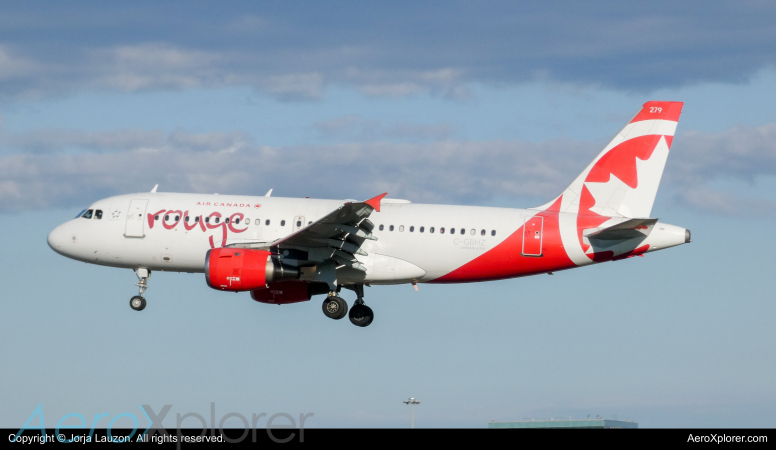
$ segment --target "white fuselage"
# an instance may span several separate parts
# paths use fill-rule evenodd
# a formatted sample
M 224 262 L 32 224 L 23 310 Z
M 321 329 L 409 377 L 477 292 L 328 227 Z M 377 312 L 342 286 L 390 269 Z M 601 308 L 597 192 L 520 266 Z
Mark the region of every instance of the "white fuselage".
M 91 218 L 79 217 L 64 223 L 51 232 L 47 241 L 55 251 L 70 258 L 89 263 L 124 268 L 187 272 L 204 272 L 206 254 L 209 249 L 235 244 L 273 241 L 297 231 L 341 206 L 344 201 L 271 197 L 162 193 L 140 193 L 107 198 L 93 203 L 88 209 L 94 211 Z M 532 209 L 514 209 L 486 207 L 415 204 L 384 199 L 380 211 L 371 215 L 376 240 L 366 240 L 361 248 L 369 255 L 356 257 L 367 268 L 363 283 L 385 284 L 434 281 L 468 264 L 479 265 L 477 276 L 467 277 L 465 273 L 446 282 L 462 282 L 514 277 L 565 269 L 596 262 L 590 258 L 571 260 L 566 255 L 570 244 L 563 234 L 573 236 L 577 229 L 562 233 L 552 230 L 550 220 L 546 218 L 540 244 L 545 246 L 541 257 L 528 257 L 522 254 L 523 248 L 506 248 L 528 220 L 542 212 Z M 659 224 L 643 243 L 650 246 L 648 251 L 685 243 L 685 229 L 664 224 Z M 489 263 L 495 266 L 509 264 L 515 269 L 495 271 L 493 276 L 482 276 Z M 576 221 L 560 219 L 559 224 Z M 346 274 L 341 282 L 348 283 Z

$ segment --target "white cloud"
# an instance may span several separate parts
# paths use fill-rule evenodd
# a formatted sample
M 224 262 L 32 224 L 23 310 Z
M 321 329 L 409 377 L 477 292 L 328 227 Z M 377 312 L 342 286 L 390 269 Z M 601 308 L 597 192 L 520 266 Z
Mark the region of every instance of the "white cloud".
M 451 125 L 446 123 L 430 124 L 423 124 L 403 122 L 387 125 L 377 120 L 365 119 L 358 115 L 353 114 L 314 123 L 313 128 L 325 137 L 336 138 L 340 141 L 347 139 L 358 141 L 391 140 L 413 140 L 418 141 L 447 139 L 451 137 L 455 130 Z
M 320 98 L 323 94 L 324 82 L 323 77 L 320 73 L 314 72 L 309 73 L 299 73 L 271 76 L 264 80 L 259 81 L 259 85 L 265 89 L 272 95 L 283 99 L 294 100 L 315 100 Z
M 241 131 L 191 134 L 179 130 L 166 134 L 156 130 L 120 130 L 107 132 L 79 132 L 71 130 L 38 130 L 4 137 L 5 156 L 0 157 L 0 210 L 34 209 L 77 204 L 114 194 L 142 191 L 158 182 L 164 191 L 260 194 L 273 187 L 279 195 L 327 198 L 365 198 L 379 191 L 421 202 L 478 204 L 494 197 L 516 197 L 534 199 L 537 205 L 557 195 L 600 150 L 600 144 L 560 139 L 535 144 L 516 141 L 461 142 L 449 140 L 420 143 L 402 143 L 383 141 L 280 147 L 260 146 L 251 135 Z M 712 187 L 720 180 L 742 180 L 751 184 L 776 174 L 776 123 L 757 128 L 737 127 L 721 133 L 687 132 L 675 138 L 660 194 L 681 206 L 716 214 L 776 214 L 774 197 L 750 198 L 739 192 Z M 338 133 L 363 125 L 359 116 L 347 116 L 319 124 L 320 129 Z M 389 127 L 383 127 L 385 133 L 396 132 Z
M 40 69 L 40 64 L 32 59 L 25 57 L 21 57 L 14 54 L 4 45 L 0 45 L 0 81 L 7 81 L 21 78 L 29 75 Z
M 0 19 L 5 41 L 0 44 L 0 93 L 5 95 L 54 94 L 97 89 L 174 89 L 242 84 L 256 86 L 272 95 L 292 100 L 320 98 L 323 87 L 333 84 L 346 85 L 371 96 L 405 96 L 426 93 L 454 98 L 467 97 L 466 84 L 497 83 L 512 85 L 535 81 L 538 74 L 559 82 L 642 92 L 703 81 L 740 82 L 774 63 L 773 5 L 766 2 L 731 3 L 710 8 L 701 1 L 678 4 L 663 0 L 644 7 L 625 7 L 619 2 L 574 3 L 525 5 L 506 1 L 482 9 L 461 1 L 442 8 L 421 1 L 398 8 L 387 5 L 362 8 L 345 5 L 325 7 L 301 7 L 291 3 L 265 8 L 235 4 L 227 8 L 185 8 L 185 14 L 152 14 L 142 5 L 126 5 L 119 10 L 109 3 L 66 7 L 31 5 L 19 1 L 6 6 Z

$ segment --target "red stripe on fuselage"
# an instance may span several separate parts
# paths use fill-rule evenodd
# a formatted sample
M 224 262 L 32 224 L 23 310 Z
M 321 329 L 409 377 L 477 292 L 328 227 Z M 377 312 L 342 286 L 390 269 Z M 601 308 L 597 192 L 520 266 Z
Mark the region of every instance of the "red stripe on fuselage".
M 562 199 L 562 195 L 556 202 L 545 211 L 540 212 L 535 215 L 544 217 L 542 257 L 523 256 L 521 250 L 523 246 L 523 226 L 519 227 L 515 232 L 491 250 L 447 274 L 429 283 L 452 283 L 486 281 L 518 277 L 572 268 L 576 266 L 568 257 L 561 241 L 559 226 L 559 206 Z

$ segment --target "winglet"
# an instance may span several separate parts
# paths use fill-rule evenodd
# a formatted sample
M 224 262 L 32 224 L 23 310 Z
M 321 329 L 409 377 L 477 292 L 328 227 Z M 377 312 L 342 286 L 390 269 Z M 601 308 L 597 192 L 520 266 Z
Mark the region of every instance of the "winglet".
M 156 184 L 150 192 L 152 193 L 156 193 L 157 192 L 158 184 Z
M 270 197 L 273 191 L 273 189 L 270 189 L 265 195 L 265 197 Z
M 363 202 L 371 206 L 376 210 L 374 211 L 380 212 L 380 203 L 381 199 L 387 195 L 387 193 L 384 193 L 380 195 L 368 200 L 367 200 Z

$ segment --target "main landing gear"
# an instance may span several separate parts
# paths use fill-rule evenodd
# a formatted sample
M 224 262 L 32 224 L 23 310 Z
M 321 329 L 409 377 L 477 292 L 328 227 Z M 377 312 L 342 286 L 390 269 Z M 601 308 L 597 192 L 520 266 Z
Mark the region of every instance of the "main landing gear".
M 138 268 L 135 272 L 139 280 L 135 285 L 139 287 L 139 295 L 133 296 L 130 300 L 130 307 L 134 310 L 138 311 L 142 311 L 146 306 L 146 301 L 143 295 L 146 289 L 148 289 L 148 279 L 150 278 L 151 272 L 150 270 L 142 268 Z
M 331 291 L 323 303 L 322 308 L 325 315 L 330 318 L 337 320 L 342 319 L 348 313 L 348 306 L 344 299 L 338 296 L 336 291 Z
M 374 314 L 371 308 L 366 305 L 363 299 L 363 284 L 346 287 L 355 291 L 357 295 L 357 299 L 348 314 L 348 307 L 346 301 L 338 296 L 338 291 L 331 291 L 327 297 L 323 302 L 322 308 L 325 315 L 330 318 L 338 320 L 348 315 L 352 324 L 361 327 L 365 327 L 371 324 L 374 318 Z

